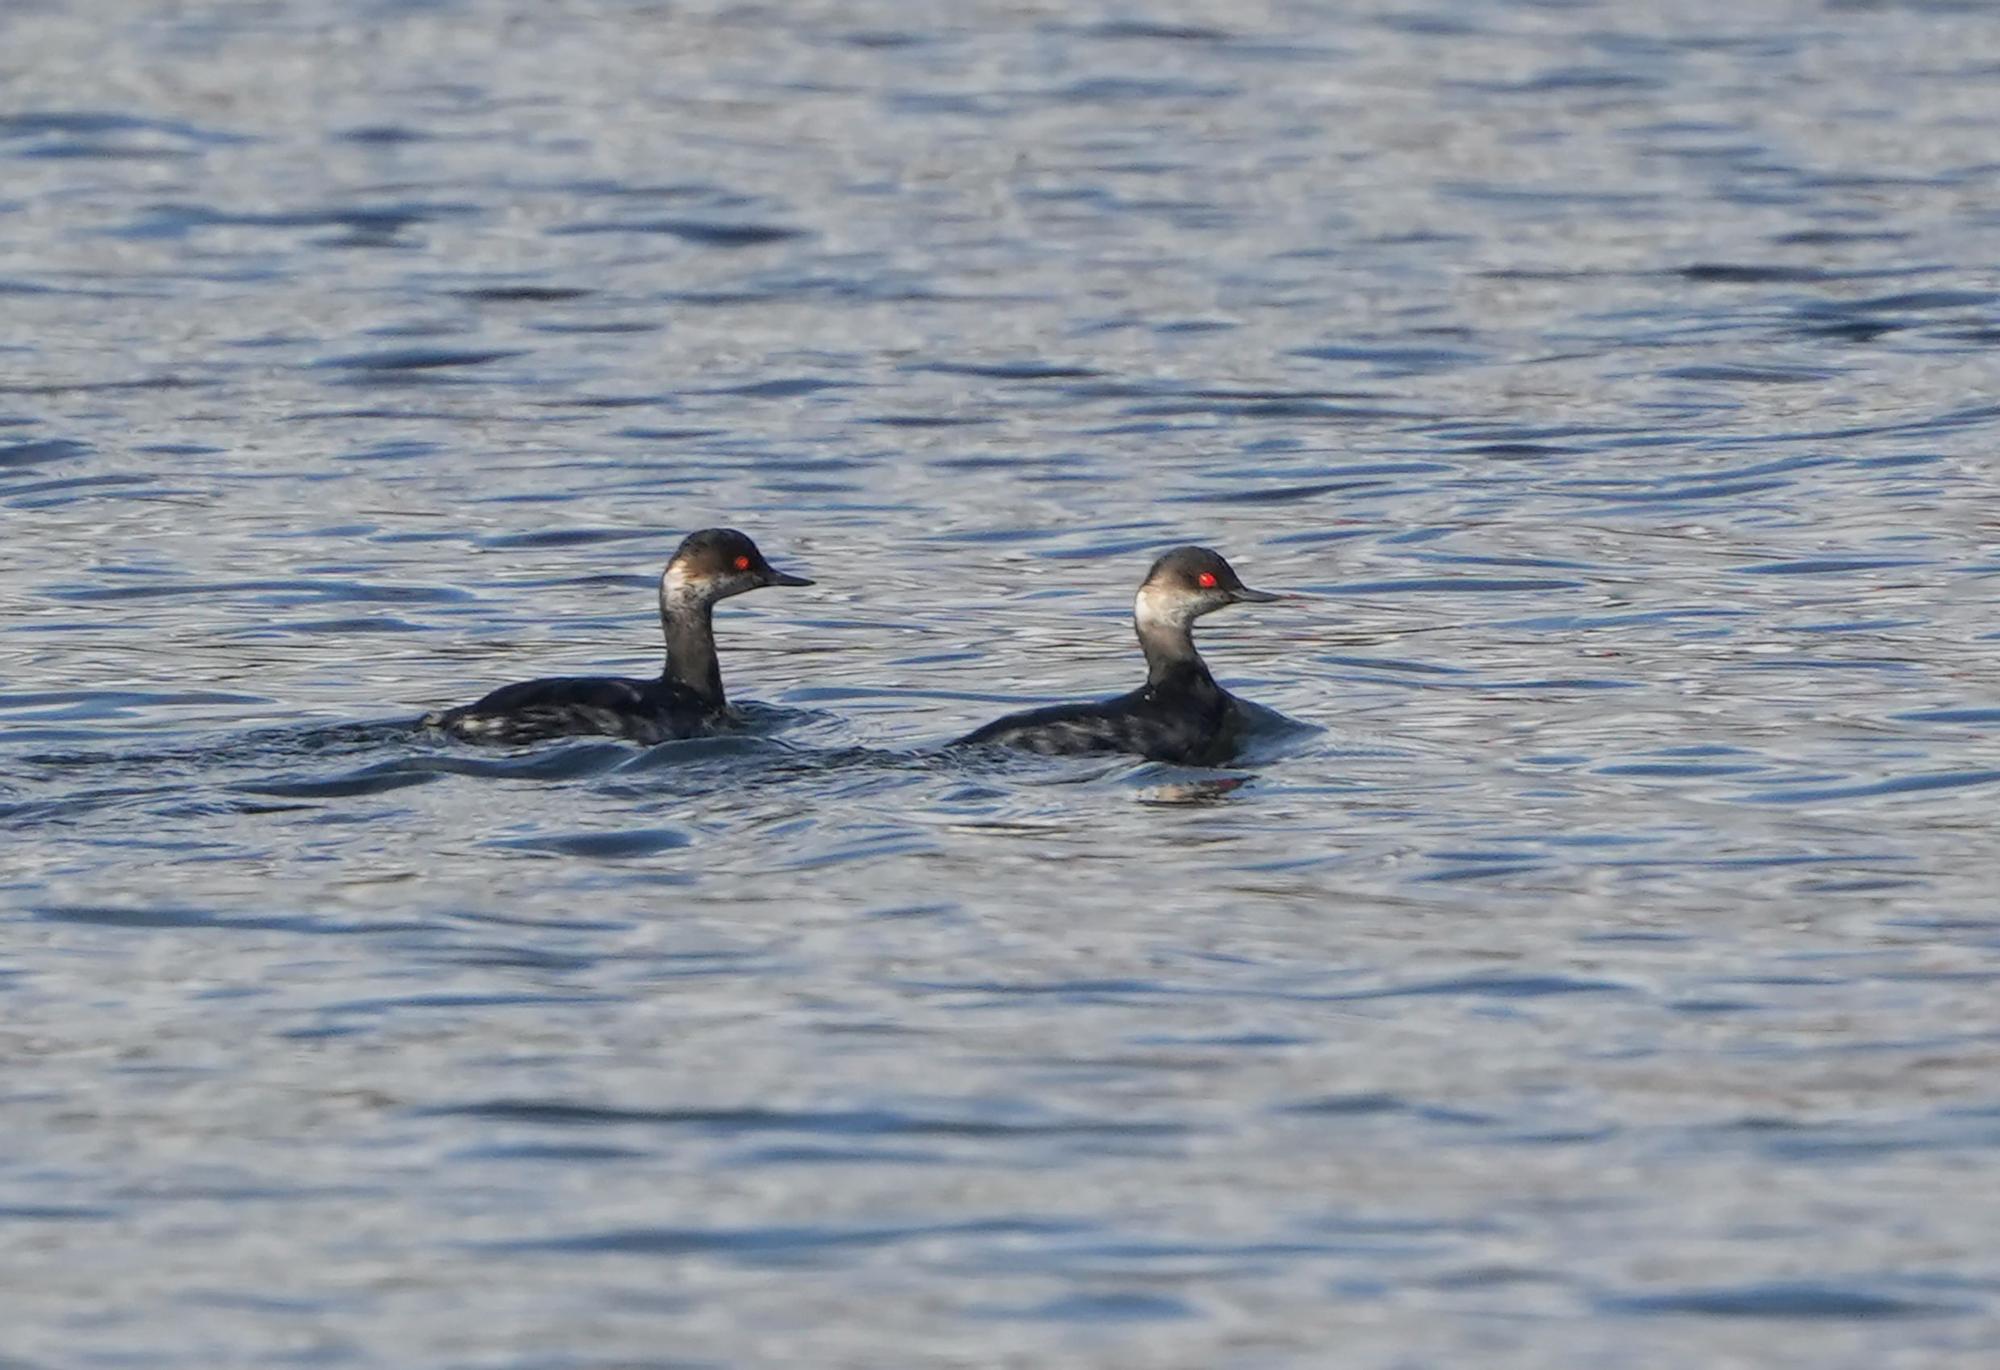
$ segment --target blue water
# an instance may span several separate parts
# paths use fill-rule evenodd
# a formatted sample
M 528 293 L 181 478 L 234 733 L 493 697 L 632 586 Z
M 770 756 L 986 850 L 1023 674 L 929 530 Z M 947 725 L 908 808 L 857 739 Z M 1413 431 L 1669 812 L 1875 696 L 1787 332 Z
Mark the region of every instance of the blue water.
M 2000 1353 L 1999 1077 L 2000 509 L 2000 13 L 1956 3 L 996 4 L 48 3 L 0 7 L 0 1045 L 0 1271 L 8 1367 L 1244 1366 L 1990 1367 Z M 1131 687 L 1130 595 L 1152 554 L 1185 539 L 1221 548 L 1252 583 L 1308 597 L 1207 619 L 1201 641 L 1231 688 L 1299 722 L 1222 771 L 928 750 L 1004 709 Z M 733 600 L 718 616 L 726 677 L 754 732 L 645 750 L 595 739 L 486 750 L 411 733 L 408 720 L 515 678 L 653 667 L 652 581 L 682 532 L 725 521 L 818 586 Z

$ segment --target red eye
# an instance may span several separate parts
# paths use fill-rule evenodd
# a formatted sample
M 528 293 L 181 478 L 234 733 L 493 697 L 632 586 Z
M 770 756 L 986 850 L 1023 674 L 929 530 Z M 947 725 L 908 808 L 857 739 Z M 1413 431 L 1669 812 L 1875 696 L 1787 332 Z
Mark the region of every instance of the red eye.
M 737 571 L 747 571 L 751 565 L 751 561 L 748 556 L 740 555 L 734 559 L 734 566 Z
M 1197 576 L 1198 583 L 1201 588 L 1214 588 L 1217 584 L 1217 578 L 1212 572 L 1204 571 Z

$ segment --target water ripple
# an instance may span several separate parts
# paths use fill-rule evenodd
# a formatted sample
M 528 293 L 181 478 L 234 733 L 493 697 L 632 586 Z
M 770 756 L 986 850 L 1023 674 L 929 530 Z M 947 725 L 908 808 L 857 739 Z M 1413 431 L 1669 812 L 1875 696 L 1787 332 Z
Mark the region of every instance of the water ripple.
M 1991 106 L 2000 30 L 1965 3 L 1318 7 L 648 6 L 261 2 L 255 6 L 0 6 L 9 97 L 0 121 L 0 828 L 8 1143 L 0 1168 L 11 1354 L 34 1364 L 398 1363 L 453 1366 L 886 1365 L 1327 1364 L 1711 1365 L 1751 1361 L 1984 1363 L 1995 1114 L 2000 631 L 1992 621 L 1996 304 Z M 729 600 L 715 618 L 739 732 L 645 748 L 596 737 L 488 748 L 426 734 L 415 719 L 511 678 L 657 671 L 659 568 L 688 529 L 738 525 L 819 584 Z M 1203 653 L 1261 720 L 1227 769 L 961 753 L 936 745 L 1024 702 L 1109 697 L 1141 681 L 1131 596 L 1154 556 L 1191 540 L 1301 602 L 1202 619 Z

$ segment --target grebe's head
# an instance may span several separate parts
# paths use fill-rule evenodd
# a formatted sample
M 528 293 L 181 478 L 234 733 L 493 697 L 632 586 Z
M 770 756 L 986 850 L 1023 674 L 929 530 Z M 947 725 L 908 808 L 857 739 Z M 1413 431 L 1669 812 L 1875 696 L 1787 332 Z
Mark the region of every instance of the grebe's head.
M 814 581 L 775 570 L 748 536 L 733 529 L 711 528 L 688 535 L 671 558 L 661 579 L 662 602 L 683 601 L 712 602 L 766 586 L 810 586 Z
M 1141 586 L 1135 602 L 1135 616 L 1141 626 L 1187 627 L 1194 619 L 1234 603 L 1279 601 L 1286 596 L 1247 587 L 1222 555 L 1200 546 L 1182 546 L 1165 553 L 1155 562 Z

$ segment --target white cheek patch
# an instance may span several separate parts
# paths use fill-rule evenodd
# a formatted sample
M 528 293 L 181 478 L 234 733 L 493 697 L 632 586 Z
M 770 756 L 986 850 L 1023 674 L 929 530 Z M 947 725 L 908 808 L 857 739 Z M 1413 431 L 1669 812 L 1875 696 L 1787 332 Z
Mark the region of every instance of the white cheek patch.
M 708 578 L 690 573 L 680 562 L 670 563 L 663 574 L 660 585 L 660 595 L 663 603 L 673 603 L 699 599 L 705 595 L 709 587 Z
M 1158 628 L 1178 629 L 1187 627 L 1195 618 L 1195 603 L 1190 597 L 1174 594 L 1159 587 L 1149 584 L 1141 587 L 1135 599 L 1134 611 L 1135 621 L 1141 629 Z

